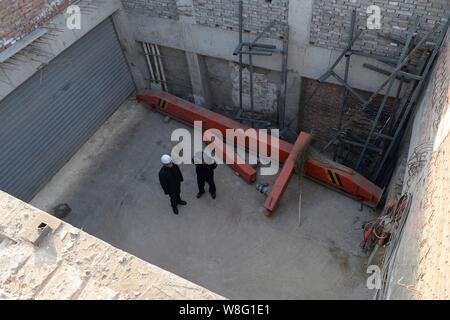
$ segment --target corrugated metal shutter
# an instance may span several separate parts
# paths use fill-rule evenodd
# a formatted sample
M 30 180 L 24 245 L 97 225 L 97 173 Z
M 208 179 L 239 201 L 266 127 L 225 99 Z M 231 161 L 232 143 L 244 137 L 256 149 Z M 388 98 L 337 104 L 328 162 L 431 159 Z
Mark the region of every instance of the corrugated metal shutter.
M 30 201 L 34 196 L 76 152 L 82 145 L 128 97 L 135 89 L 127 64 L 116 36 L 112 21 L 108 19 L 71 46 L 53 60 L 50 64 L 34 75 L 22 85 L 0 102 L 0 189 L 25 201 Z

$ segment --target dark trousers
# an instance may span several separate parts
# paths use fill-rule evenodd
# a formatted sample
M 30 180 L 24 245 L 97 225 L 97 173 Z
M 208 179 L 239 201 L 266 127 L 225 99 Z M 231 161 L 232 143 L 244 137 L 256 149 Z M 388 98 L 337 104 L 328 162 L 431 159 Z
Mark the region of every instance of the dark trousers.
M 180 192 L 177 193 L 169 194 L 171 204 L 172 208 L 177 208 L 177 206 L 180 202 L 181 200 L 180 196 Z
M 209 186 L 209 192 L 212 194 L 216 194 L 216 188 L 215 184 L 214 179 L 213 177 L 205 177 L 197 176 L 197 181 L 199 192 L 200 193 L 204 193 L 205 191 L 205 184 L 206 182 Z

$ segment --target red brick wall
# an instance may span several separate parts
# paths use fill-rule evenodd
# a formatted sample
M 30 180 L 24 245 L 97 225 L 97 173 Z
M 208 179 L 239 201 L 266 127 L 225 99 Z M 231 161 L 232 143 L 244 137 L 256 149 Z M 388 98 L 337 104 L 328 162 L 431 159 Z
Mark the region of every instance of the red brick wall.
M 326 83 L 320 84 L 318 90 L 306 106 L 304 101 L 309 98 L 316 86 L 317 81 L 303 77 L 302 84 L 302 98 L 300 103 L 299 122 L 299 126 L 300 130 L 313 134 L 313 145 L 320 149 L 324 147 L 337 133 L 341 102 L 342 91 L 342 87 L 338 85 Z M 394 99 L 389 99 L 385 111 L 390 112 L 394 103 Z M 370 98 L 371 93 L 359 90 L 355 90 L 366 99 Z M 382 96 L 378 96 L 374 101 L 374 105 L 380 105 L 382 100 Z M 374 117 L 377 111 L 369 109 L 369 116 Z M 370 126 L 366 125 L 361 123 L 363 130 L 369 130 Z M 349 102 L 354 104 L 355 98 L 349 97 Z M 346 117 L 343 118 L 345 123 Z
M 13 39 L 18 40 L 37 28 L 60 12 L 70 4 L 74 0 L 0 0 L 0 52 L 11 45 L 10 40 Z
M 310 97 L 315 87 L 317 82 L 314 80 L 303 78 L 302 83 L 302 95 L 299 118 L 300 121 L 299 126 L 300 130 L 314 135 L 314 145 L 320 148 L 326 145 L 336 131 L 333 128 L 337 128 L 341 94 L 341 87 L 337 85 L 323 83 L 319 85 L 319 89 L 306 106 L 305 101 Z

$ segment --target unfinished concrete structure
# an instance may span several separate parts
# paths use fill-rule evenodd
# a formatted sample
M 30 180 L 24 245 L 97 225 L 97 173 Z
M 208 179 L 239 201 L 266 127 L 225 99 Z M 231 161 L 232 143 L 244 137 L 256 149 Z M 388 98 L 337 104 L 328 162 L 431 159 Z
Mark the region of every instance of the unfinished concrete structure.
M 105 300 L 126 299 L 222 299 L 221 297 L 202 288 L 115 248 L 33 207 L 23 203 L 5 193 L 1 193 L 2 229 L 0 240 L 1 252 L 0 264 L 2 286 L 0 292 L 0 298 L 17 299 L 43 299 L 47 300 L 74 299 Z M 52 229 L 51 233 L 44 238 L 38 238 L 37 227 L 44 223 Z
M 354 55 L 346 82 L 362 96 L 371 95 L 386 78 L 385 74 L 367 69 L 367 64 L 386 70 L 381 58 L 394 59 L 401 55 L 402 45 L 394 39 L 405 38 L 410 27 L 419 21 L 417 37 L 423 37 L 435 26 L 441 26 L 428 41 L 436 41 L 450 14 L 448 0 L 376 1 L 381 13 L 381 29 L 369 30 L 367 23 L 373 13 L 372 2 L 364 0 L 330 2 L 323 0 L 242 0 L 242 41 L 251 42 L 268 26 L 259 41 L 280 50 L 268 56 L 243 56 L 242 87 L 238 55 L 234 54 L 239 42 L 239 1 L 186 0 L 26 1 L 19 9 L 14 1 L 0 2 L 1 22 L 0 107 L 1 139 L 6 142 L 0 149 L 0 189 L 49 213 L 59 203 L 68 203 L 73 210 L 66 221 L 113 245 L 228 298 L 371 298 L 374 293 L 367 288 L 366 255 L 358 248 L 363 236 L 360 223 L 373 219 L 373 212 L 344 196 L 308 180 L 301 185 L 292 179 L 276 218 L 264 219 L 263 196 L 232 174 L 229 168 L 219 167 L 219 199 L 196 201 L 194 170 L 188 166 L 182 168 L 186 178 L 183 191 L 189 206 L 174 218 L 158 185 L 159 155 L 171 150 L 170 133 L 182 125 L 151 111 L 133 98 L 133 91 L 144 89 L 163 90 L 208 109 L 234 117 L 241 107 L 257 119 L 264 119 L 279 127 L 289 140 L 301 131 L 312 133 L 314 147 L 323 148 L 337 132 L 343 87 L 331 78 L 322 83 L 318 92 L 309 100 L 315 84 L 347 46 L 352 10 L 357 10 L 356 27 L 365 30 L 353 47 L 372 56 Z M 397 201 L 405 192 L 412 195 L 411 207 L 396 254 L 389 258 L 389 275 L 384 284 L 382 298 L 448 298 L 448 191 L 445 169 L 448 141 L 449 51 L 446 37 L 403 138 L 391 183 L 385 185 L 385 199 Z M 21 283 L 14 270 L 0 287 L 8 296 L 30 298 L 11 289 L 10 281 Z M 76 11 L 65 11 L 71 3 L 81 9 L 81 28 L 68 28 L 68 21 Z M 302 226 L 297 225 L 299 188 L 302 192 Z M 0 231 L 9 230 L 10 219 L 0 220 Z M 338 64 L 337 71 L 345 74 L 345 64 Z M 139 298 L 161 298 L 150 294 Z M 79 293 L 61 298 L 78 298 Z M 396 93 L 390 93 L 389 106 Z M 266 182 L 263 176 L 257 182 Z

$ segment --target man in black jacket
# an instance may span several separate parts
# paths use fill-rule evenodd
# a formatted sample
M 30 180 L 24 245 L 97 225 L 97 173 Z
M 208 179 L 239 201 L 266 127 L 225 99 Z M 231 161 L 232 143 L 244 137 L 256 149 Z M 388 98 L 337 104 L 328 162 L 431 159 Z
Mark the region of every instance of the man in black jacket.
M 178 166 L 172 162 L 172 158 L 168 155 L 164 155 L 160 158 L 163 165 L 159 173 L 159 178 L 161 186 L 164 191 L 164 193 L 170 197 L 171 204 L 174 214 L 179 214 L 177 205 L 186 205 L 187 203 L 180 198 L 181 186 L 181 182 L 183 182 L 183 176 Z
M 199 191 L 196 198 L 200 198 L 205 192 L 205 183 L 209 184 L 209 191 L 213 199 L 216 199 L 216 188 L 214 180 L 214 170 L 218 167 L 215 161 L 206 156 L 202 153 L 197 153 L 194 158 L 193 161 L 196 167 L 197 181 Z

